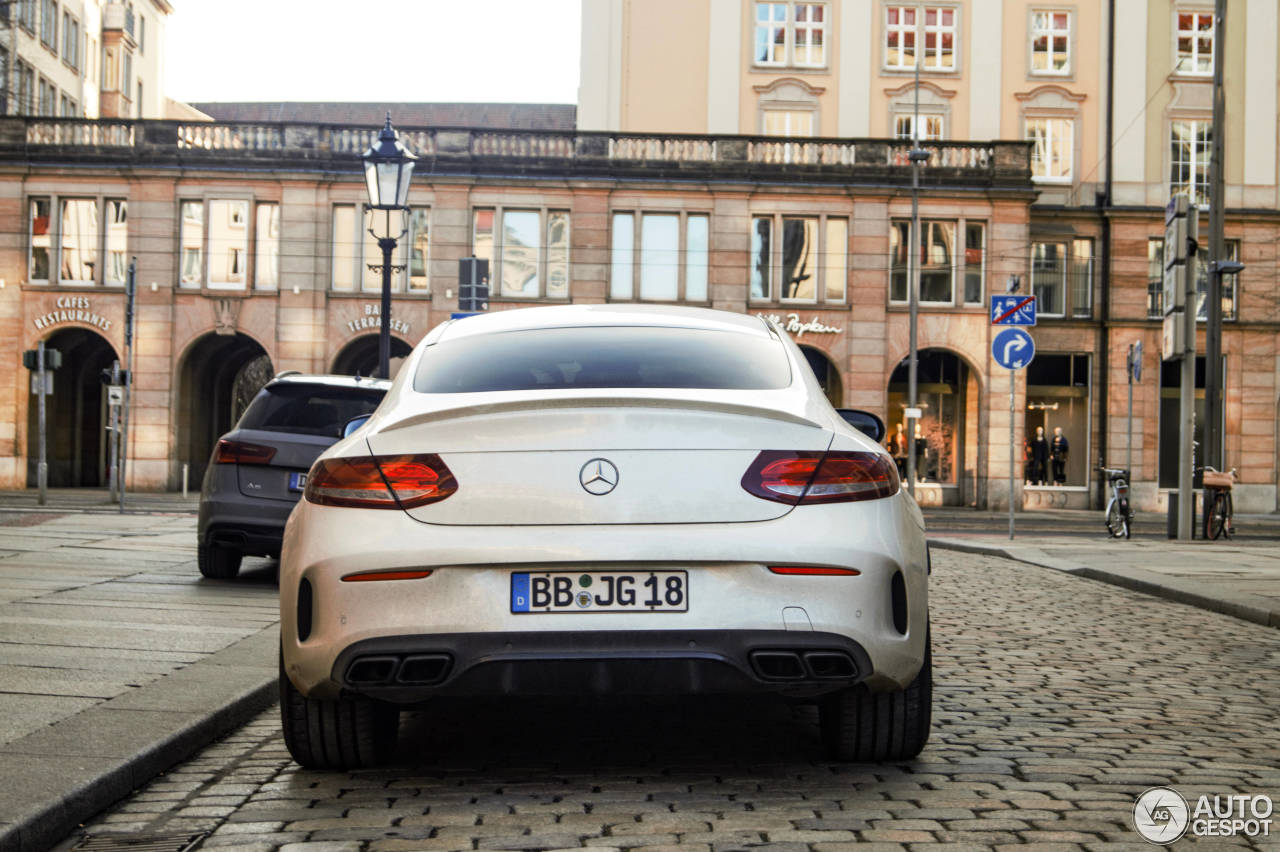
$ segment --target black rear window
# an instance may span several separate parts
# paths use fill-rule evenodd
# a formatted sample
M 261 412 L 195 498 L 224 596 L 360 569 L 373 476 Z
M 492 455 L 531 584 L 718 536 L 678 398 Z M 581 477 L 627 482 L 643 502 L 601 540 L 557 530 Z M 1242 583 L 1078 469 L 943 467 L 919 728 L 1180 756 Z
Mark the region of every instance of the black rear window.
M 426 393 L 466 393 L 537 389 L 622 388 L 770 389 L 788 386 L 791 372 L 781 342 L 762 335 L 686 328 L 615 326 L 538 329 L 468 337 L 431 346 L 424 354 L 414 378 L 414 389 Z
M 293 383 L 280 383 L 267 386 L 254 398 L 237 425 L 239 429 L 254 429 L 298 434 L 340 436 L 342 427 L 352 418 L 373 412 L 382 400 L 386 390 L 375 388 L 354 388 Z

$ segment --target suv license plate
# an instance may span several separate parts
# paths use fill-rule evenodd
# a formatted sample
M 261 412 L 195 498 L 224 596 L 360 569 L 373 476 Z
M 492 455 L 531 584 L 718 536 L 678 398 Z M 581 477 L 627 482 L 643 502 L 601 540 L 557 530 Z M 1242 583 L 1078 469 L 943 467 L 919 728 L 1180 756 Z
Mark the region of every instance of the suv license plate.
M 308 474 L 303 472 L 291 472 L 289 475 L 289 491 L 304 491 Z
M 640 571 L 636 572 L 572 572 L 512 573 L 511 578 L 511 612 L 516 614 L 531 613 L 647 612 L 688 612 L 687 571 Z

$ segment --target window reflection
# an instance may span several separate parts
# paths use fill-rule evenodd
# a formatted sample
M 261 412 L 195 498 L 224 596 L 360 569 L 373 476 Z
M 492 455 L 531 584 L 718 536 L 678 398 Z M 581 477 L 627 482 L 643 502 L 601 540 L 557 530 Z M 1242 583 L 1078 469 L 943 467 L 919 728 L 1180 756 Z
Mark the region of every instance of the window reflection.
M 503 296 L 535 297 L 539 295 L 538 267 L 539 261 L 539 215 L 537 211 L 507 210 L 503 212 L 501 258 L 501 292 Z
M 674 301 L 678 299 L 678 272 L 679 216 L 674 214 L 646 214 L 642 217 L 641 252 L 641 298 L 651 300 Z
M 50 209 L 50 200 L 46 198 L 31 199 L 30 207 L 31 245 L 31 254 L 29 262 L 29 280 L 47 282 L 50 276 L 51 230 Z
M 74 284 L 92 284 L 95 280 L 95 268 L 97 264 L 97 251 L 96 238 L 98 230 L 98 210 L 96 201 L 85 199 L 64 199 L 61 205 L 60 228 L 60 282 Z
M 118 199 L 106 201 L 106 263 L 104 271 L 104 285 L 123 285 L 127 274 L 127 201 Z

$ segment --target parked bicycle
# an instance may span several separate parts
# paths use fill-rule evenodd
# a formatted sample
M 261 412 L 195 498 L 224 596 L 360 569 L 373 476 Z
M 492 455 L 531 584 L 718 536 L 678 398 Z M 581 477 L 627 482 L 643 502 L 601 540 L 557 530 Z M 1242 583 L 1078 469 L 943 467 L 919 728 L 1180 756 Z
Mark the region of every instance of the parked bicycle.
M 1129 503 L 1129 482 L 1130 474 L 1129 470 L 1098 467 L 1108 478 L 1110 489 L 1110 498 L 1105 509 L 1105 523 L 1111 537 L 1129 539 L 1131 535 L 1130 526 L 1134 516 Z
M 1203 470 L 1204 502 L 1204 534 L 1206 539 L 1215 540 L 1221 537 L 1229 537 L 1234 534 L 1232 487 L 1236 478 L 1236 469 L 1223 473 L 1210 466 L 1204 466 Z

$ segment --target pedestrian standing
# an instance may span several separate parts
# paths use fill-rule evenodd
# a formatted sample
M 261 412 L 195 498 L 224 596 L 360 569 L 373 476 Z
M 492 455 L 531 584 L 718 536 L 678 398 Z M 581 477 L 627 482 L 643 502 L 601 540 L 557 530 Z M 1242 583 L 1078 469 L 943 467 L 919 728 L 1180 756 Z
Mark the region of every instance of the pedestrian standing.
M 1061 486 L 1066 484 L 1065 469 L 1069 452 L 1069 443 L 1063 432 L 1062 427 L 1054 427 L 1054 434 L 1050 444 L 1050 455 L 1054 485 Z

